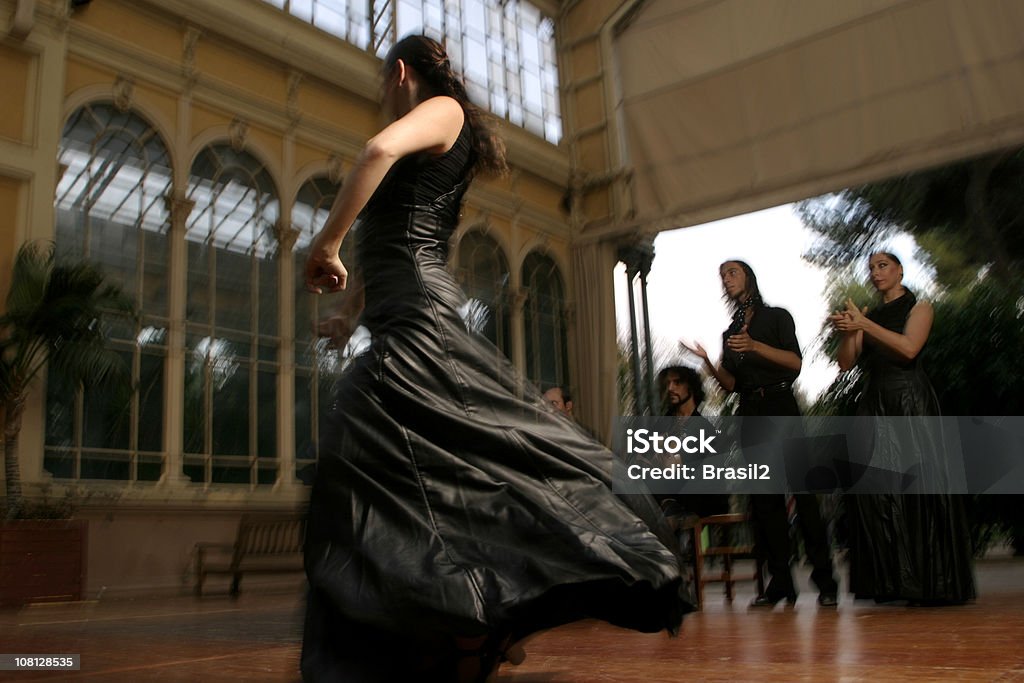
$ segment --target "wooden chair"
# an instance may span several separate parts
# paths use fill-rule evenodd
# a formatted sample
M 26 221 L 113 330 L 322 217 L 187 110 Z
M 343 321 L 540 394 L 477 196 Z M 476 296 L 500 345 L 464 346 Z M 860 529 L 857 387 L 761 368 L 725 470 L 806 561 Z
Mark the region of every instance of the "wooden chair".
M 759 596 L 764 593 L 764 582 L 760 564 L 755 557 L 753 545 L 711 545 L 706 549 L 702 547 L 701 537 L 705 528 L 724 527 L 742 525 L 749 522 L 750 515 L 742 513 L 730 513 L 713 515 L 697 519 L 692 527 L 695 562 L 694 580 L 696 585 L 698 609 L 702 609 L 704 601 L 704 586 L 708 583 L 718 582 L 725 583 L 725 598 L 731 603 L 735 596 L 734 586 L 738 581 L 755 580 Z M 734 561 L 740 559 L 755 559 L 755 573 L 737 575 L 734 571 Z M 715 573 L 706 573 L 704 565 L 705 559 L 710 557 L 721 557 L 723 562 L 722 571 Z

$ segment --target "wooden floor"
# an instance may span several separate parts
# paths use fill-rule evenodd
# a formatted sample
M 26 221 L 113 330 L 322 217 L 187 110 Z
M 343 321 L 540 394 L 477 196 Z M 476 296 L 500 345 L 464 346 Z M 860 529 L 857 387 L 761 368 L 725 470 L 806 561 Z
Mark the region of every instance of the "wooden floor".
M 719 681 L 865 681 L 876 683 L 907 680 L 1024 681 L 1024 559 L 999 558 L 978 563 L 979 600 L 962 607 L 918 608 L 855 603 L 844 596 L 838 610 L 818 609 L 813 591 L 806 586 L 795 608 L 770 611 L 748 611 L 749 588 L 730 608 L 713 587 L 709 589 L 707 611 L 687 617 L 681 638 L 633 633 L 594 622 L 583 622 L 545 633 L 529 644 L 527 661 L 518 667 L 503 667 L 498 680 L 513 683 L 556 683 Z M 82 669 L 79 673 L 35 672 L 0 672 L 0 680 L 133 682 L 140 681 L 192 681 L 296 682 L 301 633 L 302 599 L 297 595 L 273 595 L 244 595 L 237 602 L 221 597 L 101 602 L 60 606 L 37 606 L 0 613 L 0 653 L 81 653 Z

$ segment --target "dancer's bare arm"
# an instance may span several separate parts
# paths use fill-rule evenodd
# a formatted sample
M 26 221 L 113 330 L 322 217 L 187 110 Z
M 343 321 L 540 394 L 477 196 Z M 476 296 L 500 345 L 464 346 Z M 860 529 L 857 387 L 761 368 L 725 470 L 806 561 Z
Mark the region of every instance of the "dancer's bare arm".
M 317 293 L 342 290 L 347 286 L 348 272 L 338 255 L 343 240 L 355 220 L 393 165 L 401 158 L 417 152 L 429 152 L 442 153 L 453 145 L 463 127 L 464 115 L 461 105 L 451 97 L 439 96 L 424 101 L 369 140 L 349 173 L 333 205 L 325 225 L 313 241 L 305 270 L 307 290 Z

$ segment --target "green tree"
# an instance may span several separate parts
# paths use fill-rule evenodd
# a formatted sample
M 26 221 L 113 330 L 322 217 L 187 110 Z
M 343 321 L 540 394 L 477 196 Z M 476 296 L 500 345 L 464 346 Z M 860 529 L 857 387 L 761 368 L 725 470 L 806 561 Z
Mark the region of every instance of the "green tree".
M 4 452 L 6 495 L 6 519 L 14 519 L 23 509 L 18 445 L 29 388 L 47 365 L 76 388 L 83 382 L 100 384 L 109 383 L 123 386 L 130 383 L 130 377 L 121 356 L 106 346 L 102 323 L 103 315 L 131 315 L 133 305 L 117 285 L 110 283 L 97 267 L 87 262 L 57 263 L 52 245 L 26 243 L 17 251 L 4 313 L 0 317 L 0 394 L 4 425 Z
M 808 200 L 799 205 L 798 210 L 806 225 L 819 232 L 822 238 L 807 256 L 814 262 L 828 267 L 841 266 L 856 258 L 864 257 L 895 231 L 908 231 L 928 253 L 940 284 L 949 285 L 972 279 L 981 268 L 989 267 L 997 278 L 1006 279 L 1019 270 L 1024 257 L 1024 213 L 1021 209 L 1021 198 L 1024 194 L 1024 150 L 999 152 L 922 172 L 848 189 L 838 193 Z
M 1024 281 L 1020 267 L 1024 259 L 1024 151 L 1002 152 L 805 201 L 797 208 L 805 223 L 821 236 L 806 258 L 830 270 L 834 279 L 828 296 L 833 309 L 839 308 L 848 296 L 860 305 L 874 305 L 875 297 L 866 286 L 858 283 L 855 273 L 895 232 L 906 232 L 913 235 L 925 260 L 934 267 L 938 286 L 931 297 L 936 319 L 922 357 L 946 414 L 1020 414 L 1023 397 L 1018 388 L 1024 376 L 1024 365 L 1017 350 L 1024 344 L 1022 325 Z M 816 403 L 814 411 L 825 414 L 850 413 L 859 393 L 857 372 L 841 375 Z M 833 358 L 839 341 L 828 326 L 823 327 L 823 348 Z
M 829 269 L 837 283 L 829 294 L 834 308 L 845 299 L 844 291 L 854 291 L 852 298 L 861 305 L 873 300 L 855 280 L 852 264 L 862 264 L 895 233 L 906 232 L 914 236 L 922 255 L 936 271 L 937 289 L 931 296 L 936 319 L 921 358 L 937 393 L 942 411 L 945 415 L 1019 415 L 1024 407 L 1024 362 L 1019 353 L 1024 344 L 1024 212 L 1024 150 L 997 153 L 932 170 L 855 188 L 803 202 L 798 209 L 805 223 L 821 236 L 806 258 Z M 1019 509 L 1003 504 L 1014 497 L 977 496 L 973 535 L 978 549 L 984 547 L 986 531 L 996 525 L 1006 528 L 1024 552 L 1024 517 Z M 811 411 L 820 414 L 852 414 L 860 395 L 859 373 L 843 373 L 821 396 Z M 824 348 L 834 357 L 838 342 L 828 327 L 822 330 Z
M 861 392 L 862 375 L 857 369 L 853 371 L 839 374 L 829 387 L 823 391 L 807 410 L 807 414 L 824 416 L 853 414 Z M 830 312 L 843 309 L 847 300 L 852 300 L 862 307 L 873 301 L 874 294 L 866 283 L 856 277 L 854 267 L 849 266 L 841 268 L 836 268 L 826 295 Z M 834 360 L 838 352 L 839 336 L 826 320 L 819 334 L 823 353 Z

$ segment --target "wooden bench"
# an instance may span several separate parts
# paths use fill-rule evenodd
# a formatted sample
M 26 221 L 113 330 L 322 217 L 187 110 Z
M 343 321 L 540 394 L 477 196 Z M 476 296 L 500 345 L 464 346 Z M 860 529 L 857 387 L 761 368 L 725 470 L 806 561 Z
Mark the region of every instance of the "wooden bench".
M 195 544 L 195 595 L 201 597 L 206 576 L 210 574 L 228 574 L 232 576 L 230 594 L 235 598 L 239 593 L 242 576 L 246 573 L 279 573 L 303 571 L 303 548 L 307 517 L 303 514 L 261 514 L 243 514 L 234 544 L 200 542 Z

